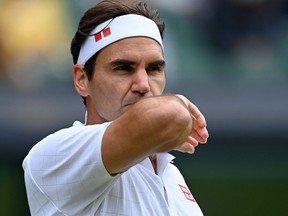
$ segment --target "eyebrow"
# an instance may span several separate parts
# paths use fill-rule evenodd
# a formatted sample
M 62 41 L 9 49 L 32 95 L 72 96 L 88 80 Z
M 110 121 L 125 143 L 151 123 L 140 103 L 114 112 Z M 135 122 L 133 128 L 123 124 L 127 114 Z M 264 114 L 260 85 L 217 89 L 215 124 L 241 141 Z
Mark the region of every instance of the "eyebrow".
M 148 64 L 148 67 L 161 67 L 161 68 L 165 67 L 166 64 L 164 60 L 158 60 L 153 62 L 152 62 Z
M 113 66 L 125 65 L 129 66 L 136 65 L 136 63 L 137 62 L 124 59 L 118 59 L 114 60 L 109 64 Z M 154 67 L 156 66 L 161 67 L 165 67 L 166 63 L 164 60 L 157 60 L 148 64 L 148 67 Z
M 113 66 L 125 65 L 132 66 L 130 65 L 135 65 L 136 63 L 136 62 L 124 59 L 118 59 L 114 60 L 109 64 Z

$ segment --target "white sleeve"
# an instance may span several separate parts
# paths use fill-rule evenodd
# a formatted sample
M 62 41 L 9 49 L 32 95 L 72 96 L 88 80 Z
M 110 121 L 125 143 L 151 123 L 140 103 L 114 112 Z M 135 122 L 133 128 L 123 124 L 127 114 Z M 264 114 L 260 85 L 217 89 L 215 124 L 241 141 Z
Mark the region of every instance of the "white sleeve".
M 115 177 L 110 176 L 103 164 L 101 152 L 101 146 L 103 135 L 109 123 L 98 125 L 82 126 L 75 126 L 61 130 L 47 137 L 34 146 L 23 162 L 23 166 L 25 173 L 25 180 L 31 213 L 43 211 L 42 215 L 52 215 L 53 211 L 60 213 L 77 215 L 77 212 L 82 214 L 85 209 L 89 212 L 89 206 L 96 202 L 100 202 L 116 180 L 119 175 Z

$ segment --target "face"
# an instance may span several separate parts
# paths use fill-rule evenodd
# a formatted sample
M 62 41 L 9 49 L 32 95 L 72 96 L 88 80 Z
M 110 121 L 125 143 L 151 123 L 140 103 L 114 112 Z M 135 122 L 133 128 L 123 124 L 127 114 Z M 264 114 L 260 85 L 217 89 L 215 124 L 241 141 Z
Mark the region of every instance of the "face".
M 134 37 L 121 40 L 112 44 L 101 50 L 96 60 L 94 75 L 92 80 L 87 83 L 87 98 L 88 123 L 101 123 L 107 121 L 112 121 L 121 115 L 132 105 L 144 97 L 151 96 L 161 95 L 165 87 L 165 64 L 161 46 L 154 40 L 145 37 Z

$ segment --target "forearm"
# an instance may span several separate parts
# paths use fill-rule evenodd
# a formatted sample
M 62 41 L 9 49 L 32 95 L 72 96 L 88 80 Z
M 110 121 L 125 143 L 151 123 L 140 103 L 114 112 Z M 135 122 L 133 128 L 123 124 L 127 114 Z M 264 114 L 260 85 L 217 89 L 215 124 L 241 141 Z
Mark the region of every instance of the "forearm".
M 107 170 L 112 174 L 125 171 L 130 167 L 150 155 L 159 152 L 166 152 L 185 142 L 185 141 L 191 132 L 192 126 L 192 120 L 191 115 L 179 98 L 172 96 L 161 96 L 145 98 L 132 106 L 120 117 L 116 120 L 108 127 L 103 139 L 102 150 L 103 160 Z

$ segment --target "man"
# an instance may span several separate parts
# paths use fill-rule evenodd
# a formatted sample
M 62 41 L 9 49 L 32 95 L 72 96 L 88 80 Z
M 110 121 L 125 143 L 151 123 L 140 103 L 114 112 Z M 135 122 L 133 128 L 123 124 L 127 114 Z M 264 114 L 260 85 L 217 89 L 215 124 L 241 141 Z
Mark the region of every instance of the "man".
M 75 122 L 73 127 L 67 128 L 50 135 L 35 145 L 23 162 L 28 199 L 32 215 L 122 215 L 133 216 L 202 215 L 201 210 L 190 192 L 180 172 L 171 162 L 174 157 L 167 152 L 174 150 L 191 153 L 199 143 L 206 143 L 208 136 L 205 118 L 194 104 L 182 95 L 162 95 L 165 85 L 165 64 L 162 37 L 164 29 L 164 23 L 160 20 L 158 12 L 149 9 L 146 3 L 140 2 L 126 3 L 122 1 L 117 2 L 106 0 L 87 11 L 82 18 L 71 45 L 71 50 L 74 61 L 73 75 L 76 91 L 83 97 L 87 112 L 86 123 Z

